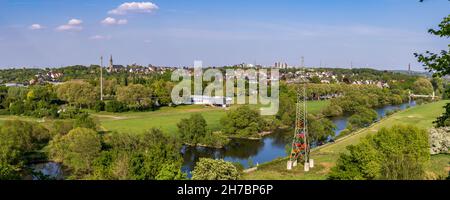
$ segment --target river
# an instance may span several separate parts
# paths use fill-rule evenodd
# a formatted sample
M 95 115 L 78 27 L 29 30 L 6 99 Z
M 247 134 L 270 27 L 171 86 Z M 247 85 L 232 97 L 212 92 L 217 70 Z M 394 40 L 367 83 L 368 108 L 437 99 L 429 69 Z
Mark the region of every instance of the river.
M 199 158 L 203 157 L 221 159 L 232 162 L 238 162 L 246 168 L 252 167 L 258 164 L 268 162 L 278 158 L 287 157 L 286 149 L 286 145 L 292 143 L 293 130 L 279 130 L 271 134 L 266 136 L 259 140 L 233 139 L 231 141 L 224 149 L 214 149 L 202 147 L 184 147 L 182 150 L 184 161 L 182 171 L 186 172 L 189 176 Z M 378 115 L 379 119 L 385 117 L 387 112 L 398 109 L 399 110 L 403 110 L 409 107 L 415 106 L 415 102 L 410 103 L 406 103 L 399 105 L 390 105 L 375 109 Z M 336 117 L 331 119 L 336 126 L 335 133 L 336 136 L 340 134 L 346 127 L 349 115 Z

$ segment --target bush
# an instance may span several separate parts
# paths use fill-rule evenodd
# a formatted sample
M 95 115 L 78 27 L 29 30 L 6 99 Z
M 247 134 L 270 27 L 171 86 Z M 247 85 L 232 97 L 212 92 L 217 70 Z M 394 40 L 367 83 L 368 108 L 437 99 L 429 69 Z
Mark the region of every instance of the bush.
M 177 125 L 179 134 L 183 141 L 183 142 L 194 145 L 200 144 L 203 140 L 204 142 L 205 137 L 211 136 L 210 132 L 207 128 L 207 124 L 206 121 L 201 114 L 193 114 L 187 119 L 181 119 L 181 120 Z
M 349 130 L 353 130 L 359 128 L 367 127 L 368 126 L 376 120 L 377 120 L 378 116 L 378 115 L 375 110 L 362 107 L 359 107 L 357 110 L 356 114 L 353 114 L 348 120 L 348 124 L 353 128 L 349 128 Z
M 340 132 L 338 137 L 342 137 L 350 134 L 352 131 L 346 128 L 347 129 L 345 129 Z
M 0 162 L 0 180 L 18 180 L 21 178 L 17 168 L 16 166 L 8 164 L 9 163 Z
M 115 112 L 117 113 L 122 112 L 126 112 L 128 110 L 126 105 L 125 104 L 118 101 L 113 100 L 108 102 L 105 105 L 105 110 L 108 112 Z
M 260 115 L 259 111 L 254 110 L 247 106 L 242 106 L 234 110 L 227 112 L 226 116 L 221 119 L 221 123 L 223 126 L 223 132 L 228 135 L 233 135 L 239 137 L 245 137 L 254 136 L 258 134 L 259 132 L 263 130 L 264 125 L 264 121 Z
M 95 158 L 100 154 L 101 148 L 101 141 L 100 137 L 97 132 L 93 130 L 84 128 L 75 128 L 66 135 L 62 136 L 58 135 L 52 140 L 48 146 L 48 151 L 49 157 L 53 160 L 57 162 L 61 162 L 72 170 L 74 171 L 75 175 L 89 173 L 92 169 L 92 163 Z
M 79 114 L 83 113 L 79 108 L 69 107 L 62 109 L 60 113 L 59 114 L 60 118 L 63 119 L 73 119 L 77 117 L 78 117 Z
M 93 118 L 87 113 L 80 113 L 76 118 L 73 125 L 76 129 L 78 127 L 82 128 L 86 128 L 96 130 L 98 125 L 97 121 Z
M 164 136 L 160 130 L 153 129 L 141 135 L 122 133 L 118 133 L 105 135 L 104 148 L 108 150 L 103 152 L 95 160 L 93 164 L 93 173 L 87 178 L 91 179 L 126 180 L 134 179 L 132 180 L 172 180 L 185 179 L 187 175 L 181 172 L 182 158 L 179 151 L 182 146 L 177 139 Z
M 206 158 L 200 158 L 192 172 L 192 180 L 236 180 L 238 179 L 240 174 L 239 171 L 236 166 L 231 163 L 232 162 L 227 162 L 223 160 L 217 160 Z
M 332 105 L 327 106 L 322 112 L 323 115 L 327 117 L 332 117 L 341 116 L 343 113 L 343 109 L 338 105 L 330 104 Z
M 426 131 L 413 126 L 402 126 L 394 126 L 389 129 L 384 128 L 379 131 L 375 135 L 364 138 L 360 144 L 348 146 L 348 153 L 341 154 L 335 167 L 333 167 L 329 175 L 328 179 L 349 180 L 382 179 L 395 180 L 423 179 L 425 173 L 424 169 L 430 158 L 428 139 L 428 135 Z
M 23 103 L 19 101 L 11 103 L 9 109 L 11 114 L 14 115 L 20 115 L 24 113 L 25 112 L 25 108 Z
M 10 111 L 9 111 L 5 109 L 0 109 L 0 115 L 10 115 L 11 114 Z
M 96 101 L 94 105 L 94 111 L 98 112 L 105 111 L 105 103 L 102 101 Z
M 52 125 L 52 131 L 53 135 L 63 135 L 67 134 L 71 130 L 74 128 L 74 123 L 73 121 L 65 120 L 56 120 L 58 121 L 54 121 L 54 123 Z

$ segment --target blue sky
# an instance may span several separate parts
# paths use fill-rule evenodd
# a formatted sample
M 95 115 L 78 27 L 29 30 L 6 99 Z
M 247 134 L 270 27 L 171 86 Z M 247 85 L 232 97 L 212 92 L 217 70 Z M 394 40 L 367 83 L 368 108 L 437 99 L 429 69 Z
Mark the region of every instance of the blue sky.
M 124 0 L 0 0 L 0 67 L 52 67 L 79 64 L 87 65 L 99 62 L 99 56 L 113 54 L 116 64 L 146 64 L 179 66 L 192 65 L 194 60 L 203 60 L 204 65 L 217 65 L 236 64 L 244 62 L 270 65 L 277 61 L 282 61 L 292 65 L 299 65 L 301 56 L 305 56 L 305 65 L 311 66 L 349 67 L 351 60 L 356 67 L 369 67 L 381 69 L 405 69 L 409 62 L 414 70 L 422 70 L 421 65 L 416 62 L 412 54 L 420 51 L 446 49 L 449 39 L 439 39 L 427 34 L 428 28 L 435 27 L 442 19 L 450 13 L 450 2 L 446 0 L 430 0 L 424 3 L 413 0 L 318 0 L 314 1 L 298 0 L 282 0 L 276 1 L 254 0 L 156 0 L 134 3 Z

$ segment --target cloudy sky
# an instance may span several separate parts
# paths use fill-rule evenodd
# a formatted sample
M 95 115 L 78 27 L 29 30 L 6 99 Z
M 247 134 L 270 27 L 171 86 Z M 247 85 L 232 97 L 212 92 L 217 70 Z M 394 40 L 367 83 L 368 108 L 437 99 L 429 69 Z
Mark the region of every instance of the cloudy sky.
M 254 0 L 153 0 L 149 2 L 136 2 L 120 0 L 0 0 L 0 67 L 53 67 L 66 65 L 99 63 L 99 56 L 113 54 L 116 64 L 146 64 L 179 66 L 192 65 L 194 60 L 203 60 L 204 65 L 216 65 L 235 64 L 244 62 L 270 65 L 277 61 L 282 61 L 292 65 L 299 65 L 301 56 L 305 56 L 305 65 L 310 66 L 349 67 L 351 60 L 354 66 L 384 69 L 405 69 L 410 62 L 415 70 L 423 70 L 412 55 L 415 52 L 444 49 L 448 43 L 448 39 L 437 39 L 427 33 L 427 29 L 434 27 L 446 16 L 450 13 L 450 2 L 446 0 L 431 0 L 421 3 L 415 0 L 314 0 L 282 0 L 278 1 Z

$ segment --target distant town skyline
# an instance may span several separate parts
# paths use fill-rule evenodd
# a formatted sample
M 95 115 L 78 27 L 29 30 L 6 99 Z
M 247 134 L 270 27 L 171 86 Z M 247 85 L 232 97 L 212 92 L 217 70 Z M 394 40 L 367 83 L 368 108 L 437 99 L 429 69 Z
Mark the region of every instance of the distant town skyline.
M 219 66 L 245 63 L 271 66 L 278 62 L 294 66 L 304 65 L 308 67 L 367 67 L 383 70 L 407 70 L 410 62 L 412 71 L 423 71 L 421 64 L 417 63 L 412 53 L 427 51 L 437 51 L 446 47 L 445 39 L 436 38 L 428 34 L 427 29 L 435 27 L 447 15 L 450 4 L 447 0 L 427 1 L 423 3 L 416 1 L 376 0 L 359 1 L 355 0 L 337 1 L 326 0 L 312 1 L 299 1 L 289 0 L 281 1 L 251 0 L 241 1 L 235 0 L 219 1 L 197 0 L 188 1 L 176 0 L 156 0 L 137 2 L 122 0 L 103 1 L 99 0 L 82 1 L 70 0 L 59 1 L 47 0 L 36 1 L 30 0 L 0 0 L 0 67 L 57 67 L 62 66 L 99 64 L 101 56 L 108 58 L 112 54 L 114 58 L 114 63 L 126 65 L 136 63 L 145 66 L 149 64 L 160 66 L 191 66 L 195 60 L 202 60 L 205 66 Z

